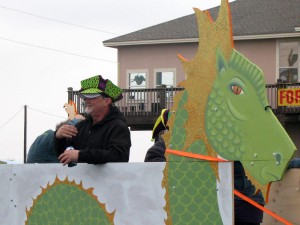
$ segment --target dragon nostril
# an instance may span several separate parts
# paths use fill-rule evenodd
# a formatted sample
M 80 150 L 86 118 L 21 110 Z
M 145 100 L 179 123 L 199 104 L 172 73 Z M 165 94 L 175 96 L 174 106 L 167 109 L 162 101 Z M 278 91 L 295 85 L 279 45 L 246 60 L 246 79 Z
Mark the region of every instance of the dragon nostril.
M 276 161 L 276 165 L 280 165 L 281 161 L 281 154 L 279 153 L 273 153 L 273 155 Z

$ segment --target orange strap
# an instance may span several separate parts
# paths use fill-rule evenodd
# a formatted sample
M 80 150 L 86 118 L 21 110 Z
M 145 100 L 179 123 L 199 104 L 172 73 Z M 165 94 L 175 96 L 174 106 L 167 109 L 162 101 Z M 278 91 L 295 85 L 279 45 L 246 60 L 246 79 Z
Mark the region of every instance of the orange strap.
M 268 214 L 273 217 L 277 220 L 287 225 L 291 225 L 293 224 L 289 222 L 276 214 L 264 207 L 260 205 L 251 199 L 244 195 L 239 192 L 240 191 L 234 190 L 234 194 L 239 197 L 248 202 L 254 206 L 258 208 Z
M 182 156 L 192 158 L 204 160 L 208 161 L 221 162 L 228 162 L 230 161 L 219 158 L 209 156 L 198 154 L 187 152 L 180 151 L 176 150 L 166 149 L 166 152 L 174 155 Z
M 181 156 L 198 159 L 209 161 L 220 162 L 228 162 L 230 161 L 226 160 L 219 158 L 209 156 L 198 154 L 187 152 L 180 151 L 176 150 L 166 149 L 166 152 L 171 154 Z M 234 190 L 234 194 L 239 197 L 268 214 L 273 217 L 277 220 L 285 224 L 286 225 L 291 225 L 293 224 L 289 222 L 276 214 L 275 213 L 260 205 L 251 199 L 244 195 L 239 192 L 240 191 Z

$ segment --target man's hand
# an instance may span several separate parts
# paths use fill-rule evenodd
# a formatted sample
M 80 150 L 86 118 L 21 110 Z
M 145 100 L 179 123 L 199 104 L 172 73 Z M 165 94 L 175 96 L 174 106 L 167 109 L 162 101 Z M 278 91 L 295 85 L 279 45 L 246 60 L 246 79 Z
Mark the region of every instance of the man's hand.
M 77 128 L 71 125 L 67 125 L 67 124 L 62 126 L 57 130 L 56 134 L 56 138 L 73 138 L 71 137 L 76 136 L 77 132 Z
M 63 165 L 64 166 L 69 163 L 72 162 L 78 162 L 79 150 L 65 150 L 64 153 L 61 154 L 58 158 Z

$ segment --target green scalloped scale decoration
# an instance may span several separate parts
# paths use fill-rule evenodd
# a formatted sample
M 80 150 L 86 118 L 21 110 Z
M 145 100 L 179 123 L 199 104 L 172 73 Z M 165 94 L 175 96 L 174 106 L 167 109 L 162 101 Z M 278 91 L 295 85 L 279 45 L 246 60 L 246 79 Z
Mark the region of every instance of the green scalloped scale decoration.
M 55 182 L 51 185 L 48 184 L 46 188 L 42 188 L 42 193 L 35 199 L 33 199 L 33 206 L 28 210 L 26 210 L 27 214 L 27 220 L 24 225 L 112 225 L 114 221 L 112 221 L 114 213 L 108 213 L 105 208 L 105 205 L 99 202 L 97 198 L 92 192 L 94 188 L 84 189 L 81 183 L 78 185 L 73 181 L 70 182 L 67 177 L 64 181 L 60 181 L 56 176 Z

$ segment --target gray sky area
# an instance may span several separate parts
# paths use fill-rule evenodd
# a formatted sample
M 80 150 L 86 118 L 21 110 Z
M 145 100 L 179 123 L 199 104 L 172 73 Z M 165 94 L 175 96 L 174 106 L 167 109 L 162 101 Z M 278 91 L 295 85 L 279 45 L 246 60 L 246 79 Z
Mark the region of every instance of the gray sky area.
M 117 84 L 117 51 L 112 48 L 103 47 L 102 41 L 193 13 L 193 6 L 202 10 L 219 5 L 222 0 L 153 0 L 149 1 L 133 0 L 122 1 L 118 0 L 66 0 L 62 1 L 54 0 L 39 1 L 35 0 L 0 0 L 0 70 L 1 74 L 0 79 L 2 99 L 0 106 L 1 111 L 0 124 L 0 160 L 12 160 L 22 163 L 24 148 L 24 105 L 28 105 L 27 114 L 27 151 L 37 136 L 49 129 L 55 129 L 56 124 L 66 119 L 67 115 L 63 108 L 64 103 L 67 103 L 67 88 L 72 87 L 76 90 L 80 88 L 80 81 L 89 77 L 100 74 Z M 143 161 L 146 150 L 152 145 L 150 131 L 142 132 L 133 131 L 132 136 L 132 145 L 130 161 L 135 162 Z

